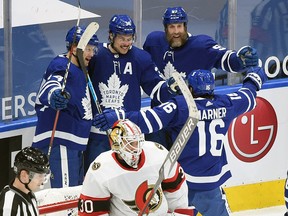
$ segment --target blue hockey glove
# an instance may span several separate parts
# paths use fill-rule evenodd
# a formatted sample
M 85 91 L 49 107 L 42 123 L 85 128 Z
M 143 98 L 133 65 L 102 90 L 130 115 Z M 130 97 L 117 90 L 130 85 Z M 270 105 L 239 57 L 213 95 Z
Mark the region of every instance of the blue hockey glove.
M 181 94 L 181 91 L 178 85 L 174 79 L 175 78 L 171 77 L 170 78 L 166 80 L 166 84 L 168 88 L 169 93 L 174 95 L 178 95 Z
M 93 119 L 92 125 L 101 130 L 99 131 L 106 131 L 111 128 L 116 121 L 120 119 L 125 119 L 125 111 L 122 109 L 106 109 L 100 114 L 96 114 Z
M 69 93 L 67 91 L 63 91 L 63 93 L 61 89 L 57 89 L 53 91 L 50 97 L 49 103 L 52 108 L 56 110 L 61 110 L 67 108 L 67 105 L 71 97 Z
M 242 82 L 245 83 L 245 81 L 250 80 L 256 85 L 258 91 L 259 90 L 260 90 L 262 86 L 267 80 L 268 79 L 266 74 L 264 70 L 260 67 L 251 67 L 247 72 L 247 74 Z
M 249 46 L 245 46 L 241 48 L 240 48 L 238 52 L 237 53 L 238 59 L 243 68 L 255 66 L 258 66 L 258 60 L 259 60 L 258 56 L 257 51 L 256 49 Z

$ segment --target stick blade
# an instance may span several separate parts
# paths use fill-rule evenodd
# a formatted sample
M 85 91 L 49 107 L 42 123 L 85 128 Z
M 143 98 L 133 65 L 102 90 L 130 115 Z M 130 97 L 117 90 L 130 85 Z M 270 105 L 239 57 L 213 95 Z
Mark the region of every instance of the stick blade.
M 96 22 L 91 22 L 86 28 L 82 36 L 81 35 L 81 39 L 78 44 L 77 49 L 79 49 L 84 50 L 87 45 L 89 42 L 92 36 L 97 32 L 99 28 L 99 24 Z

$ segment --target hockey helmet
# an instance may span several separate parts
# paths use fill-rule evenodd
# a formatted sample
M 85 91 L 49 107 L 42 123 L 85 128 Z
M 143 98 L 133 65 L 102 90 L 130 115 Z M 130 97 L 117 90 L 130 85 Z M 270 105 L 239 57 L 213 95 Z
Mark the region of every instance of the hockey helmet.
M 215 86 L 215 82 L 214 77 L 211 71 L 207 70 L 197 69 L 199 70 L 194 70 L 190 72 L 187 78 L 188 84 L 190 86 L 193 88 L 193 93 L 195 96 L 212 95 L 213 95 Z
M 25 170 L 29 172 L 32 172 L 42 174 L 49 174 L 50 172 L 50 166 L 48 158 L 43 152 L 36 148 L 31 147 L 27 147 L 18 152 L 15 158 L 14 165 L 14 171 L 17 175 L 22 171 L 20 170 Z
M 112 127 L 112 130 L 109 137 L 110 137 L 112 144 L 112 150 L 120 155 L 125 162 L 130 166 L 134 168 L 137 168 L 140 155 L 142 151 L 142 147 L 144 142 L 144 135 L 141 131 L 139 127 L 128 119 L 124 119 L 126 120 L 120 120 L 116 121 Z
M 163 21 L 163 25 L 166 26 L 167 24 L 180 23 L 187 23 L 188 21 L 187 15 L 185 11 L 182 7 L 168 7 L 164 13 L 163 18 L 162 16 Z
M 136 29 L 136 28 L 132 19 L 127 15 L 114 15 L 110 20 L 109 27 L 109 31 L 113 33 L 113 34 L 130 35 L 135 35 Z
M 72 44 L 78 44 L 86 28 L 85 27 L 75 26 L 74 25 L 68 32 L 66 36 L 66 46 L 68 51 L 70 49 Z M 88 44 L 93 46 L 97 46 L 99 41 L 97 36 L 95 33 L 91 38 Z

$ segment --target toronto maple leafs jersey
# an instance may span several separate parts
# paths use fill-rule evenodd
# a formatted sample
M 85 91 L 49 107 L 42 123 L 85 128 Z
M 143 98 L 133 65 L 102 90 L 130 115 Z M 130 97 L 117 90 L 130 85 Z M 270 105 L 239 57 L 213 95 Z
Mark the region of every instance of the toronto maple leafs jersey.
M 134 46 L 133 45 L 126 55 L 112 54 L 108 48 L 108 43 L 99 44 L 99 49 L 96 55 L 91 60 L 89 64 L 89 73 L 99 101 L 101 106 L 103 109 L 124 107 L 128 110 L 140 110 L 141 106 L 141 88 L 151 98 L 160 101 L 167 101 L 171 96 L 156 66 L 147 52 Z
M 84 150 L 86 147 L 92 123 L 92 112 L 90 96 L 85 76 L 81 69 L 72 63 L 71 62 L 69 69 L 65 90 L 70 93 L 71 97 L 65 109 L 61 110 L 59 116 L 55 133 L 54 141 L 53 145 L 65 145 L 70 148 L 80 150 Z M 61 89 L 61 88 L 69 59 L 63 55 L 59 55 L 51 61 L 43 77 L 41 85 L 38 94 L 36 98 L 35 107 L 38 119 L 35 134 L 33 141 L 33 146 L 38 147 L 43 147 L 49 144 L 56 114 L 56 110 L 50 107 L 48 102 L 48 98 L 51 90 L 56 88 Z
M 178 160 L 185 171 L 188 187 L 194 190 L 211 190 L 223 184 L 231 175 L 227 162 L 225 150 L 224 146 L 227 141 L 225 136 L 228 130 L 230 123 L 238 116 L 253 109 L 256 105 L 256 87 L 251 81 L 247 81 L 237 92 L 224 95 L 215 95 L 213 99 L 197 98 L 195 100 L 199 113 L 199 121 L 196 127 Z M 188 118 L 189 111 L 184 96 L 177 96 L 167 102 L 148 110 L 137 112 L 127 112 L 126 117 L 139 126 L 143 133 L 149 133 L 157 131 L 164 127 L 169 126 L 170 133 L 173 141 L 174 141 Z
M 203 35 L 189 36 L 186 43 L 182 47 L 176 48 L 171 48 L 168 43 L 164 32 L 160 31 L 154 31 L 148 35 L 144 44 L 143 49 L 147 51 L 151 54 L 153 60 L 156 64 L 159 69 L 164 75 L 166 79 L 171 77 L 171 73 L 176 70 L 183 75 L 189 74 L 192 70 L 201 69 L 210 70 L 214 68 L 220 69 L 231 72 L 237 72 L 242 69 L 236 53 L 235 51 L 229 50 L 221 46 L 214 41 L 211 37 L 207 35 Z
M 145 51 L 134 46 L 131 46 L 130 50 L 125 55 L 119 54 L 113 54 L 108 48 L 108 43 L 103 43 L 98 45 L 98 53 L 90 60 L 88 68 L 92 83 L 102 110 L 109 108 L 119 108 L 121 107 L 128 111 L 133 110 L 140 110 L 141 106 L 141 100 L 142 90 L 152 99 L 158 102 L 168 101 L 172 96 L 168 91 L 167 86 L 154 62 L 152 60 L 150 55 Z M 94 132 L 98 133 L 99 132 L 92 127 L 91 133 L 91 137 L 94 137 Z M 92 103 L 93 112 L 98 112 L 94 103 Z
M 106 215 L 115 216 L 126 215 L 124 216 L 138 215 L 139 209 L 142 209 L 148 195 L 154 186 L 159 176 L 159 170 L 164 161 L 168 152 L 163 146 L 145 140 L 137 169 L 133 168 L 122 162 L 117 158 L 116 153 L 111 150 L 103 153 L 98 156 L 90 166 L 84 180 L 80 197 L 78 214 L 81 216 L 90 215 Z M 164 173 L 164 179 L 152 200 L 149 206 L 150 211 L 148 215 L 167 215 L 168 209 L 172 212 L 175 209 L 188 207 L 188 191 L 184 173 L 177 161 L 172 168 L 170 174 Z

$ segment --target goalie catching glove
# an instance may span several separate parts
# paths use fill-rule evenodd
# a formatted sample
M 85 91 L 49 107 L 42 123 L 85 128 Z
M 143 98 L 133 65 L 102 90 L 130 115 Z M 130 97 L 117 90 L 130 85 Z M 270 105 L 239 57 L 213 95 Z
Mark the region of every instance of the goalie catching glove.
M 56 110 L 61 110 L 67 108 L 67 105 L 71 97 L 69 93 L 67 91 L 63 91 L 63 93 L 61 89 L 57 89 L 53 91 L 52 91 L 51 95 L 50 93 L 49 103 L 52 108 Z
M 251 67 L 247 72 L 247 74 L 243 81 L 243 83 L 247 82 L 248 81 L 252 81 L 255 85 L 257 87 L 257 91 L 261 89 L 264 82 L 266 82 L 268 78 L 264 70 L 260 67 Z
M 238 59 L 243 69 L 244 68 L 255 66 L 258 66 L 258 62 L 259 60 L 258 56 L 257 51 L 256 49 L 249 46 L 245 46 L 241 48 L 240 48 L 238 52 L 237 53 Z
M 106 131 L 110 129 L 117 120 L 122 119 L 122 120 L 125 119 L 125 110 L 121 109 L 106 109 L 100 114 L 96 114 L 93 119 L 92 125 L 101 130 L 99 131 Z

